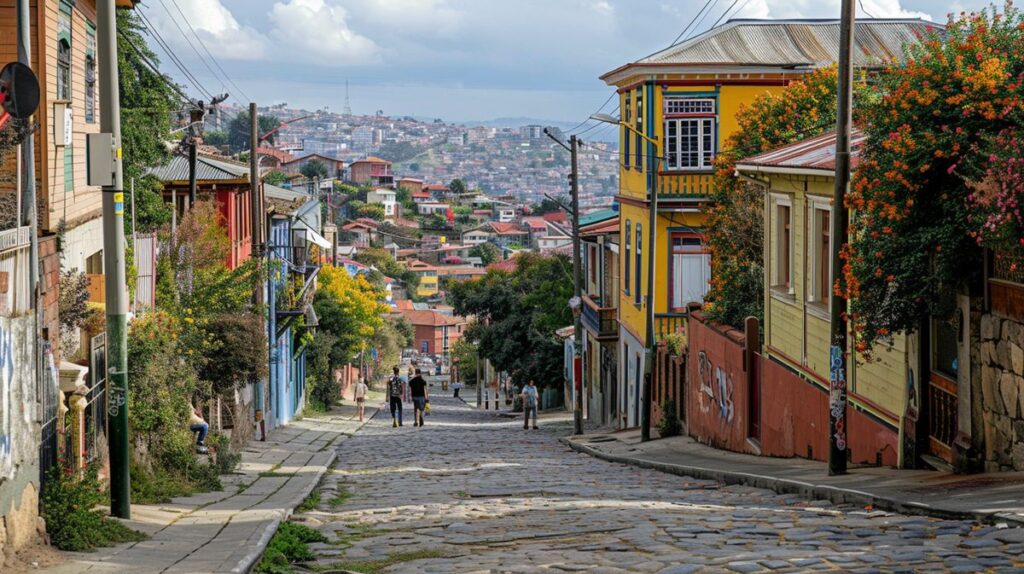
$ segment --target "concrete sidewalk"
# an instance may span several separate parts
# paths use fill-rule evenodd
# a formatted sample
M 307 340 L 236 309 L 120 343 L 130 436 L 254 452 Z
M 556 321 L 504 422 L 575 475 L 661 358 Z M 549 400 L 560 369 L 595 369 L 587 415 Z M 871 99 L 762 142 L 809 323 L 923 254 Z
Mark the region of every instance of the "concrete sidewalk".
M 923 470 L 902 470 L 874 467 L 851 467 L 845 476 L 828 476 L 826 463 L 796 458 L 787 459 L 755 456 L 721 450 L 700 444 L 688 437 L 676 437 L 641 443 L 639 430 L 631 430 L 569 437 L 561 440 L 573 449 L 608 461 L 644 467 L 681 475 L 770 489 L 782 493 L 797 493 L 813 499 L 825 499 L 837 504 L 850 503 L 905 513 L 930 515 L 945 518 L 972 518 L 995 523 L 1004 522 L 1014 526 L 1024 526 L 1024 472 L 963 475 Z
M 151 538 L 141 542 L 100 549 L 91 553 L 67 553 L 68 562 L 45 571 L 55 573 L 172 572 L 176 573 L 248 572 L 259 558 L 278 527 L 309 494 L 334 462 L 339 443 L 363 426 L 355 416 L 355 406 L 346 405 L 326 414 L 295 421 L 268 434 L 266 442 L 252 441 L 242 453 L 242 462 L 234 475 L 222 476 L 224 491 L 204 493 L 158 505 L 132 505 L 132 519 L 124 522 L 130 527 L 148 534 Z M 366 409 L 367 421 L 378 412 L 376 399 Z

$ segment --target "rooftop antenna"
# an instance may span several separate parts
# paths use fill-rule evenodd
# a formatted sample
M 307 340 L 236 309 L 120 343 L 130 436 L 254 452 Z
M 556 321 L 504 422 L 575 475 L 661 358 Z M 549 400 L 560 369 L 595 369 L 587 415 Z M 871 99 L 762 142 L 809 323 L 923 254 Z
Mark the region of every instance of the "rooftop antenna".
M 349 93 L 349 83 L 346 79 L 345 90 L 345 101 L 343 113 L 345 117 L 352 116 L 352 112 L 350 104 Z

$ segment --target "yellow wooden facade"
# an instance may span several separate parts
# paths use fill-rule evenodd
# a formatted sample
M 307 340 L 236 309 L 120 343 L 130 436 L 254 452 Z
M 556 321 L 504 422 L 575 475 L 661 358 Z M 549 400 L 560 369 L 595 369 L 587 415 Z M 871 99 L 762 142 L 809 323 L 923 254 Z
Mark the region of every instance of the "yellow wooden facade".
M 765 355 L 790 367 L 810 383 L 827 390 L 829 374 L 830 317 L 827 302 L 822 300 L 821 289 L 830 287 L 822 278 L 831 276 L 831 266 L 826 256 L 830 252 L 831 239 L 826 239 L 823 229 L 825 212 L 830 218 L 834 183 L 833 176 L 802 173 L 763 173 L 756 176 L 766 182 L 764 221 L 765 245 L 765 307 L 763 331 Z M 896 430 L 902 427 L 901 419 L 907 409 L 910 384 L 916 362 L 916 338 L 898 333 L 886 344 L 877 345 L 869 362 L 860 356 L 849 364 L 848 385 L 850 404 Z

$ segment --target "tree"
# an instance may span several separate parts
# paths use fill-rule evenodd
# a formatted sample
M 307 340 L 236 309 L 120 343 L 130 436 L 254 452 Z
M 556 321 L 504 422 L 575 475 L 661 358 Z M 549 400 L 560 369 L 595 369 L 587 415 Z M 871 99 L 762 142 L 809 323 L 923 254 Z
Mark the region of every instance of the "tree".
M 572 315 L 567 303 L 572 294 L 571 262 L 565 255 L 543 256 L 527 252 L 518 256 L 516 271 L 510 272 L 491 270 L 483 278 L 450 285 L 449 299 L 458 315 L 476 316 L 478 320 L 466 334 L 467 339 L 478 341 L 480 355 L 490 359 L 497 369 L 507 371 L 517 380 L 533 379 L 541 386 L 559 385 L 562 377 L 563 345 L 554 331 L 572 323 Z
M 367 342 L 373 337 L 384 321 L 383 317 L 389 310 L 387 306 L 381 303 L 384 299 L 384 292 L 374 286 L 361 275 L 352 278 L 344 268 L 325 266 L 321 271 L 319 277 L 320 284 L 314 299 L 314 308 L 318 315 L 321 331 L 331 334 L 336 340 L 330 352 L 332 366 L 338 366 L 349 363 L 355 353 L 366 348 Z
M 477 257 L 481 258 L 482 262 L 485 266 L 496 262 L 502 260 L 502 252 L 497 246 L 489 242 L 485 242 L 475 246 L 470 250 L 469 255 L 472 257 Z
M 356 218 L 360 218 L 364 217 L 372 219 L 376 221 L 383 221 L 385 218 L 385 210 L 383 204 L 375 203 L 365 203 L 352 209 L 352 213 Z
M 280 186 L 288 181 L 288 175 L 282 172 L 274 170 L 268 173 L 264 176 L 264 182 L 271 185 Z
M 144 28 L 135 12 L 130 10 L 117 10 L 119 86 L 122 128 L 123 169 L 125 182 L 135 180 L 135 220 L 139 230 L 150 231 L 170 221 L 171 213 L 160 194 L 162 186 L 155 178 L 143 176 L 147 168 L 166 163 L 171 157 L 164 142 L 175 139 L 171 133 L 171 119 L 181 104 L 182 97 L 175 90 L 176 86 L 168 77 L 154 72 L 147 63 L 159 64 L 159 59 L 147 45 L 143 35 Z M 126 226 L 126 233 L 133 231 Z
M 248 111 L 241 111 L 229 122 L 227 130 L 227 138 L 231 151 L 237 153 L 250 148 L 251 121 Z M 278 117 L 270 115 L 257 115 L 258 134 L 262 136 L 279 127 L 281 122 Z M 265 141 L 272 144 L 276 137 L 276 133 L 269 136 Z
M 555 198 L 559 201 L 545 197 L 540 203 L 535 205 L 531 210 L 531 213 L 535 215 L 541 215 L 549 213 L 555 213 L 561 211 L 562 207 L 559 203 L 560 200 L 563 205 L 569 205 L 570 201 L 571 200 L 565 195 Z
M 318 178 L 325 179 L 328 175 L 328 169 L 326 164 L 322 160 L 314 158 L 306 162 L 302 167 L 300 173 L 307 178 L 311 180 Z
M 467 187 L 462 179 L 456 178 L 451 181 L 449 185 L 449 189 L 453 194 L 460 195 L 467 193 Z
M 458 367 L 461 381 L 467 384 L 472 385 L 476 384 L 477 354 L 476 347 L 470 339 L 463 337 L 456 341 L 452 347 L 451 352 L 451 362 Z
M 712 319 L 740 328 L 747 316 L 763 317 L 763 189 L 759 186 L 742 181 L 734 175 L 737 161 L 785 144 L 814 136 L 834 128 L 836 119 L 837 71 L 835 65 L 812 72 L 779 93 L 766 93 L 756 98 L 751 105 L 742 107 L 736 117 L 740 128 L 729 136 L 715 162 L 716 173 L 707 210 L 707 241 L 712 261 L 713 276 L 706 299 L 706 310 Z M 858 88 L 858 104 L 864 100 L 864 88 Z
M 930 318 L 948 319 L 954 310 L 955 294 L 978 277 L 983 267 L 981 246 L 1022 249 L 1020 203 L 1024 198 L 1017 168 L 1009 168 L 1011 159 L 1019 163 L 1020 126 L 1024 125 L 1024 53 L 1024 15 L 1008 1 L 1001 13 L 995 9 L 951 19 L 943 31 L 933 31 L 908 47 L 905 61 L 883 71 L 878 80 L 883 96 L 865 110 L 864 132 L 867 138 L 846 202 L 853 213 L 850 244 L 843 252 L 846 285 L 837 285 L 851 301 L 851 322 L 857 335 L 856 348 L 864 352 L 894 333 L 916 330 Z
M 228 141 L 228 137 L 226 132 L 219 130 L 212 130 L 204 132 L 203 136 L 203 143 L 207 145 L 218 147 L 227 145 Z

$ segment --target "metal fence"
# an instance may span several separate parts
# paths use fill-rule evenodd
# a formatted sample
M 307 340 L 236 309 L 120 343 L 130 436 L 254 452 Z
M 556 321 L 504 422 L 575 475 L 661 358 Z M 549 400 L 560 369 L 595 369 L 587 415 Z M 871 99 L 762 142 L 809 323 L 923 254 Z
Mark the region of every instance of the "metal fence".
M 60 395 L 57 371 L 49 341 L 41 340 L 43 361 L 43 375 L 40 379 L 41 383 L 38 394 L 41 405 L 41 438 L 39 449 L 40 485 L 45 487 L 50 470 L 58 465 L 59 457 L 59 444 L 60 428 L 59 411 Z
M 90 342 L 90 388 L 86 396 L 87 404 L 84 412 L 83 455 L 84 460 L 87 464 L 95 459 L 104 443 L 107 432 L 107 421 L 106 388 L 107 378 L 106 333 L 93 336 Z

